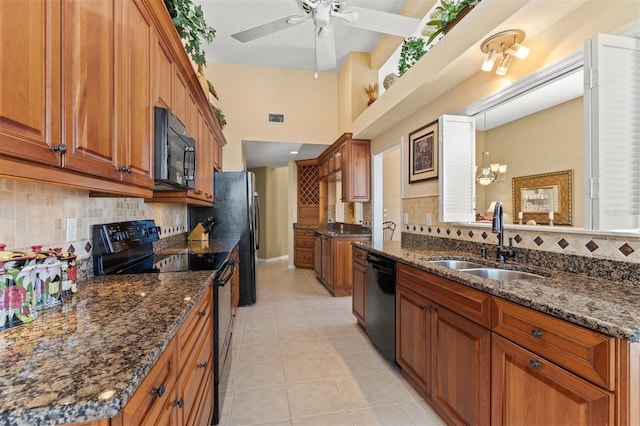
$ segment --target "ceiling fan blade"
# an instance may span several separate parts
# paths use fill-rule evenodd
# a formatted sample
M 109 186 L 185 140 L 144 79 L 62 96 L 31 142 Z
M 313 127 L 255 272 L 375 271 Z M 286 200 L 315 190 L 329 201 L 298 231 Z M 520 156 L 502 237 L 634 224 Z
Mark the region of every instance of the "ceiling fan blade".
M 315 40 L 316 44 L 316 67 L 318 71 L 323 71 L 335 68 L 336 66 L 336 55 L 335 40 L 333 30 L 324 28 L 322 37 L 318 35 L 316 30 Z
M 419 19 L 391 13 L 370 9 L 354 6 L 350 6 L 347 11 L 356 12 L 359 18 L 354 22 L 350 26 L 371 31 L 405 37 L 411 36 L 421 21 Z
M 269 22 L 240 31 L 231 35 L 234 38 L 242 42 L 247 42 L 285 29 L 299 24 L 310 17 L 308 16 L 293 15 Z

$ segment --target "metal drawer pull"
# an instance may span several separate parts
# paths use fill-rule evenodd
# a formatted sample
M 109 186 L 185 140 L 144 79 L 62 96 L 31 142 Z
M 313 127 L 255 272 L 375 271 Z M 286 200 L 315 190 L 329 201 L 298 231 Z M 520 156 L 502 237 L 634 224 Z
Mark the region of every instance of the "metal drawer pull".
M 178 400 L 173 401 L 172 405 L 173 407 L 178 406 L 179 408 L 183 408 L 184 404 L 184 400 L 182 397 Z
M 203 363 L 199 363 L 198 366 L 198 367 L 202 368 L 206 368 L 208 364 L 206 363 L 208 362 L 201 362 Z
M 541 363 L 539 361 L 535 360 L 531 360 L 529 364 L 530 364 L 531 368 L 538 370 L 541 366 Z
M 199 316 L 204 317 L 206 315 L 206 311 L 204 310 L 200 311 L 198 313 Z
M 164 384 L 161 384 L 159 388 L 152 388 L 151 393 L 153 395 L 158 395 L 158 397 L 162 397 L 166 390 Z
M 531 333 L 532 333 L 533 337 L 538 338 L 542 337 L 543 333 L 542 331 L 537 329 L 533 329 Z
M 434 313 L 435 311 L 435 309 L 427 305 L 423 306 L 423 309 L 429 313 Z

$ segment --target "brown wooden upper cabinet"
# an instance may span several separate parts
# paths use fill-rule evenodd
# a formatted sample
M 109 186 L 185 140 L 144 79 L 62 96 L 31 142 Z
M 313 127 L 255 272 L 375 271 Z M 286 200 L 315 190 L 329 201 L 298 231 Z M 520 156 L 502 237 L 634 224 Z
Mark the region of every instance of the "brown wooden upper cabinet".
M 153 195 L 154 105 L 172 108 L 202 146 L 198 172 L 202 175 L 194 202 L 210 205 L 213 200 L 212 174 L 215 162 L 221 168 L 221 160 L 213 160 L 225 141 L 163 2 L 146 0 L 56 1 L 35 0 L 0 2 L 0 62 L 2 66 L 0 77 L 0 166 L 3 176 L 69 185 L 91 190 L 96 194 L 113 194 L 149 198 Z M 184 194 L 181 199 L 168 201 L 185 202 Z
M 366 140 L 352 139 L 352 133 L 343 133 L 328 149 L 323 152 L 319 158 L 320 165 L 319 170 L 321 179 L 331 180 L 341 176 L 342 184 L 342 202 L 370 202 L 371 172 L 370 140 Z M 341 175 L 337 174 L 341 171 Z

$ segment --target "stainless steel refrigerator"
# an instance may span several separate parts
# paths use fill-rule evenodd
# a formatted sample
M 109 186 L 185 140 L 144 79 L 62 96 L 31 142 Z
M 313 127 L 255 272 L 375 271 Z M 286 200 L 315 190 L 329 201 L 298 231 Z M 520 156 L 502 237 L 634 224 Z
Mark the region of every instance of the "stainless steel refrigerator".
M 219 238 L 239 238 L 240 274 L 240 307 L 256 303 L 256 251 L 259 247 L 260 241 L 260 228 L 259 201 L 255 186 L 255 175 L 251 172 L 215 172 L 214 177 L 214 207 L 189 206 L 189 226 L 191 230 L 200 222 L 204 222 L 210 217 L 214 217 L 214 226 L 209 235 L 210 239 Z

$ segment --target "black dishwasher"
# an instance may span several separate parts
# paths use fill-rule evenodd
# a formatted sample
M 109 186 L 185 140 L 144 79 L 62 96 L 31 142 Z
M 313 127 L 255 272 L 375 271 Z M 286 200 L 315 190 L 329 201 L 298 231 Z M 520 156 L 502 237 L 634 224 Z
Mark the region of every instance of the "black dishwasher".
M 386 258 L 368 254 L 366 259 L 367 263 L 366 276 L 365 321 L 367 334 L 376 346 L 389 361 L 395 364 L 395 309 L 396 305 L 395 298 L 395 262 Z

